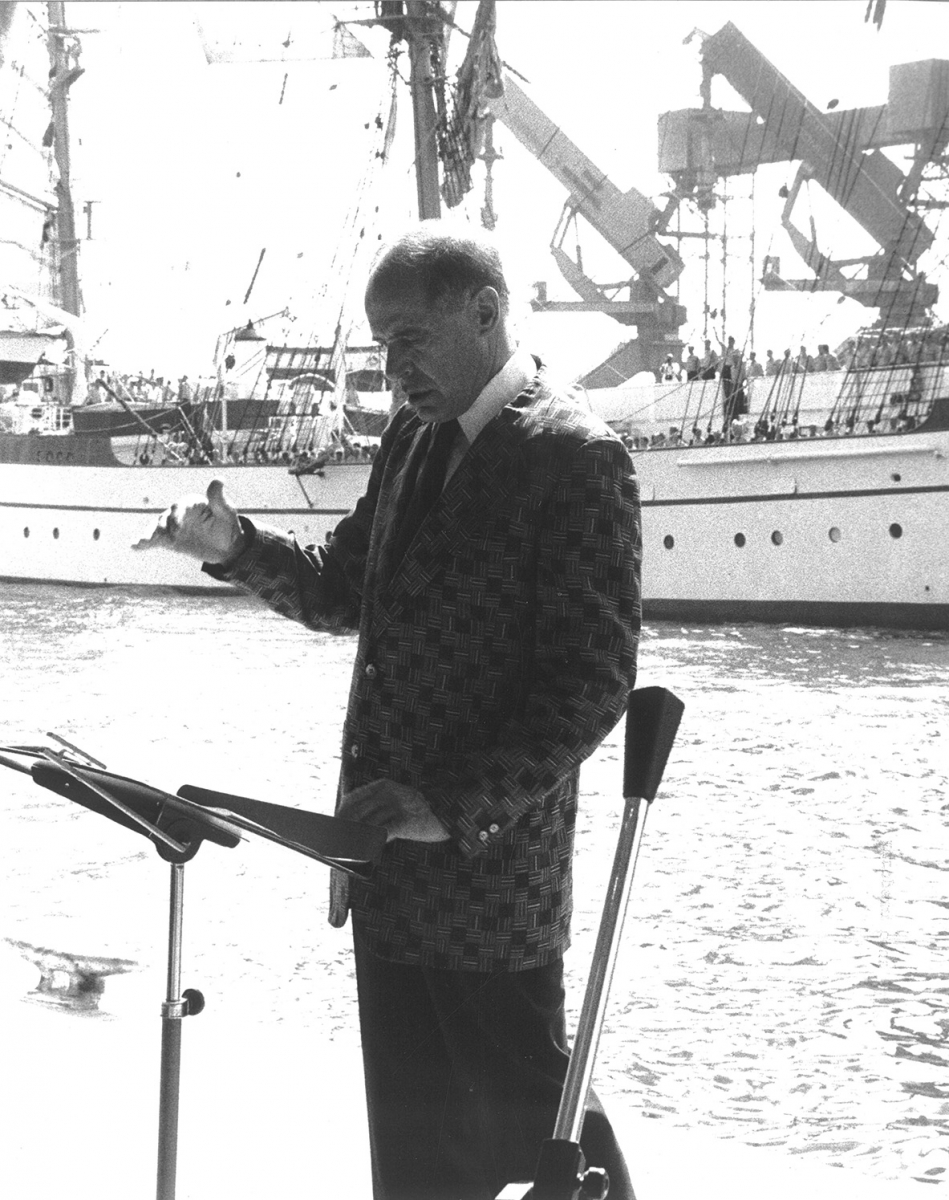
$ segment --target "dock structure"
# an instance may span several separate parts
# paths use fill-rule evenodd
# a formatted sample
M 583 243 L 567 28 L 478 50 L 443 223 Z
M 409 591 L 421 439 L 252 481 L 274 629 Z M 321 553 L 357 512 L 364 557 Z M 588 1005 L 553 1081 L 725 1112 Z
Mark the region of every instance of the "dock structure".
M 85 955 L 39 947 L 27 942 L 6 938 L 6 943 L 39 969 L 40 979 L 32 995 L 39 995 L 43 1000 L 78 1009 L 96 1009 L 99 999 L 104 992 L 106 979 L 112 975 L 128 973 L 139 965 L 134 961 L 121 958 Z

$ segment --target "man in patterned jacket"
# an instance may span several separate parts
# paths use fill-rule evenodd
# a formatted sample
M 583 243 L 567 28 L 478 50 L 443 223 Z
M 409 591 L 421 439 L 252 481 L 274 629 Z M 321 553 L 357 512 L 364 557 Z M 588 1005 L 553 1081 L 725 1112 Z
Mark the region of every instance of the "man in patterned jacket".
M 340 926 L 352 912 L 375 1200 L 489 1200 L 509 1181 L 531 1178 L 541 1142 L 551 1134 L 566 1066 L 562 956 L 569 942 L 572 849 L 580 764 L 620 719 L 633 681 L 640 621 L 638 492 L 631 461 L 621 441 L 574 399 L 553 387 L 540 363 L 517 346 L 510 328 L 506 279 L 494 244 L 430 221 L 400 238 L 377 256 L 365 296 L 372 334 L 387 349 L 386 371 L 408 397 L 384 433 L 365 495 L 317 552 L 237 515 L 214 482 L 205 500 L 172 506 L 151 539 L 202 559 L 207 572 L 257 595 L 278 611 L 315 629 L 359 630 L 343 743 L 339 814 L 387 828 L 384 858 L 367 881 L 334 878 L 330 921 Z M 633 1196 L 623 1157 L 597 1098 L 592 1097 L 582 1136 L 588 1162 L 610 1170 L 612 1200 Z

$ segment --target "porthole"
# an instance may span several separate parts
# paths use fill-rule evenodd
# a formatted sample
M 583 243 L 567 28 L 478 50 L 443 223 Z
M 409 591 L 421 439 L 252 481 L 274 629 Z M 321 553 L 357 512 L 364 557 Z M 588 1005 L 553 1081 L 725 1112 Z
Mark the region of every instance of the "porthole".
M 23 534 L 24 538 L 29 538 L 30 534 L 30 531 L 29 527 L 25 527 L 23 531 Z
M 663 540 L 663 544 L 666 549 L 670 550 L 674 547 L 675 541 L 673 535 L 666 535 Z
M 780 546 L 783 542 L 784 538 L 781 532 L 776 530 L 772 532 L 771 537 L 772 543 L 776 546 Z
M 99 540 L 100 536 L 100 529 L 93 529 L 93 540 Z
M 53 532 L 53 535 L 54 539 L 58 539 L 60 535 L 60 532 L 58 528 L 54 528 L 52 532 Z
M 744 534 L 739 532 L 735 534 L 734 538 L 734 542 L 736 546 L 740 548 L 745 546 L 746 542 L 746 538 Z
M 889 527 L 890 536 L 895 539 L 902 537 L 903 529 L 901 525 L 897 523 L 893 523 Z
M 831 527 L 828 532 L 829 539 L 833 543 L 838 543 L 841 539 L 842 536 L 841 531 L 838 527 Z

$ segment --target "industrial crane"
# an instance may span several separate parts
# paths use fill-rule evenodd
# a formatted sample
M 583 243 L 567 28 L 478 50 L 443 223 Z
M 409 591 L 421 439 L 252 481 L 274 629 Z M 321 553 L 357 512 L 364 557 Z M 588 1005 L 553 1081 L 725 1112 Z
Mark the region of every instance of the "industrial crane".
M 881 326 L 905 326 L 920 323 L 937 298 L 939 290 L 926 280 L 916 263 L 934 240 L 919 211 L 927 206 L 918 193 L 927 167 L 944 153 L 949 139 L 949 61 L 931 60 L 890 67 L 888 104 L 850 110 L 820 111 L 747 40 L 731 22 L 702 42 L 703 108 L 662 114 L 659 121 L 660 169 L 673 177 L 676 196 L 706 210 L 715 204 L 714 187 L 719 178 L 754 172 L 762 163 L 799 162 L 793 185 L 780 191 L 785 200 L 781 221 L 797 253 L 814 273 L 814 279 L 782 279 L 772 261 L 762 280 L 766 289 L 835 290 L 878 311 Z M 802 185 L 812 179 L 873 238 L 880 250 L 858 258 L 835 260 L 821 250 L 813 223 L 806 234 L 795 225 L 792 214 Z M 711 82 L 715 75 L 723 76 L 748 104 L 751 112 L 722 111 L 711 106 Z M 905 175 L 883 151 L 884 147 L 913 144 L 912 168 Z
M 671 201 L 662 212 L 637 189 L 621 192 L 505 71 L 503 96 L 488 102 L 492 112 L 566 189 L 569 195 L 550 246 L 554 259 L 580 300 L 552 303 L 541 293 L 533 304 L 537 311 L 603 311 L 638 334 L 581 381 L 591 387 L 614 386 L 642 370 L 657 370 L 667 352 L 679 357 L 686 310 L 667 293 L 684 268 L 679 252 L 661 239 L 678 204 L 688 200 L 705 213 L 715 205 L 718 179 L 754 172 L 762 163 L 799 163 L 793 185 L 781 190 L 785 200 L 781 221 L 796 251 L 815 277 L 784 280 L 775 259 L 766 260 L 763 282 L 765 289 L 834 290 L 878 311 L 879 325 L 904 326 L 923 322 L 939 294 L 916 264 L 934 239 L 921 214 L 927 203 L 919 196 L 926 169 L 943 155 L 949 142 L 949 61 L 933 60 L 891 67 L 888 104 L 858 109 L 823 112 L 809 101 L 730 23 L 702 43 L 703 107 L 662 114 L 659 119 L 659 167 L 674 180 Z M 859 258 L 835 259 L 820 249 L 813 221 L 805 234 L 793 222 L 793 210 L 802 186 L 813 179 L 873 238 L 880 250 Z M 621 284 L 598 284 L 586 275 L 581 260 L 564 250 L 564 240 L 579 215 L 631 266 L 632 278 Z M 715 74 L 724 77 L 749 105 L 750 112 L 725 111 L 711 107 L 711 83 Z M 882 149 L 906 143 L 914 146 L 911 168 L 904 174 Z M 627 300 L 616 295 L 628 288 Z
M 637 327 L 637 338 L 620 347 L 608 360 L 582 381 L 587 386 L 612 386 L 643 370 L 656 370 L 670 351 L 678 359 L 683 344 L 678 331 L 686 319 L 686 310 L 665 292 L 681 274 L 684 263 L 676 250 L 655 237 L 661 214 L 649 198 L 633 188 L 623 193 L 525 93 L 508 71 L 503 74 L 504 95 L 489 101 L 491 111 L 570 193 L 550 247 L 561 273 L 581 299 L 573 302 L 553 302 L 540 295 L 533 307 L 541 311 L 605 312 L 624 325 Z M 581 261 L 570 257 L 562 244 L 577 216 L 582 216 L 632 269 L 632 278 L 620 284 L 600 285 L 586 275 Z M 628 289 L 628 299 L 615 299 L 617 292 Z

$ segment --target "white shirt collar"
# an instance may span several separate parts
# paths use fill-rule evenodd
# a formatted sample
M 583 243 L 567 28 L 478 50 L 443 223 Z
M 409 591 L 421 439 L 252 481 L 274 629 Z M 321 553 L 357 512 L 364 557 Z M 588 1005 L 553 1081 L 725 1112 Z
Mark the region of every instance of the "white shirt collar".
M 535 360 L 525 349 L 518 347 L 498 373 L 491 378 L 467 410 L 459 416 L 458 421 L 468 443 L 472 444 L 482 430 L 503 408 L 520 394 L 537 373 Z

